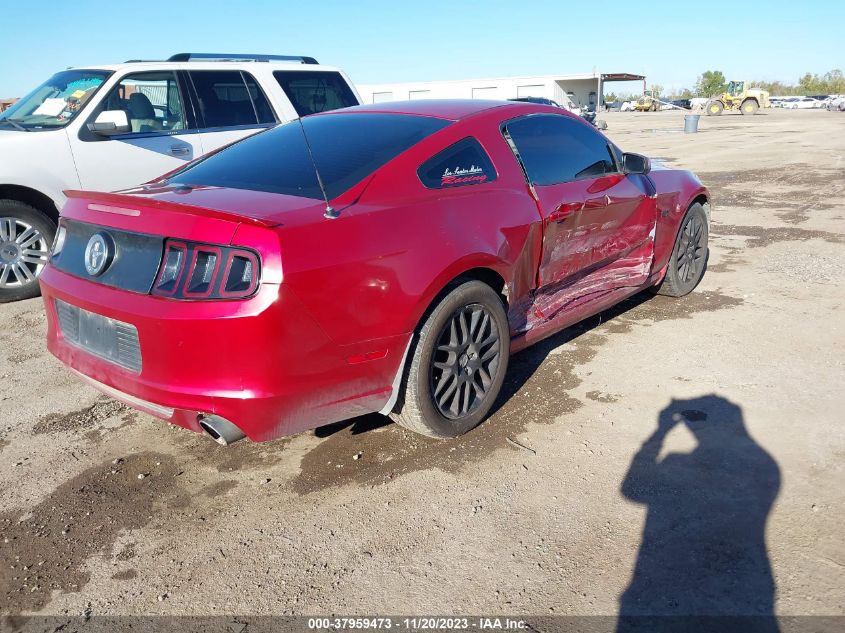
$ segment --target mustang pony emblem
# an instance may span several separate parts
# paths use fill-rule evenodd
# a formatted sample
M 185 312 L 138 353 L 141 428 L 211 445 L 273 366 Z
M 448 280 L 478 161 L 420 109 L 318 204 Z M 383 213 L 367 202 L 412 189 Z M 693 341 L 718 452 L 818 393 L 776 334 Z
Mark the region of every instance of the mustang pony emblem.
M 113 242 L 109 236 L 102 231 L 93 235 L 90 239 L 85 249 L 84 258 L 85 268 L 89 275 L 93 276 L 97 276 L 103 273 L 107 268 L 113 259 L 114 255 L 114 249 Z

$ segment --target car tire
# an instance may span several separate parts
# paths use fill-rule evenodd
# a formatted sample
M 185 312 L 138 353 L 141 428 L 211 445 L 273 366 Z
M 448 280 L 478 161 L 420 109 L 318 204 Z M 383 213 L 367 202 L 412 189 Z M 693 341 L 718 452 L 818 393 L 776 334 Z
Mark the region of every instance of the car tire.
M 680 225 L 670 258 L 665 276 L 662 282 L 656 289 L 657 294 L 675 297 L 680 297 L 688 294 L 696 287 L 703 277 L 706 270 L 709 254 L 708 243 L 709 233 L 707 216 L 701 204 L 695 203 L 688 210 Z
M 759 108 L 758 103 L 752 99 L 747 99 L 742 103 L 740 108 L 743 115 L 752 115 L 756 114 Z
M 445 295 L 428 314 L 414 337 L 399 399 L 390 417 L 405 428 L 433 438 L 451 438 L 464 434 L 476 426 L 487 416 L 499 393 L 507 370 L 510 350 L 509 328 L 503 298 L 487 284 L 476 280 L 464 280 L 452 284 Z
M 49 250 L 56 233 L 56 224 L 42 213 L 30 205 L 15 200 L 4 199 L 0 201 L 0 303 L 16 301 L 36 297 L 41 293 L 37 278 L 47 261 Z

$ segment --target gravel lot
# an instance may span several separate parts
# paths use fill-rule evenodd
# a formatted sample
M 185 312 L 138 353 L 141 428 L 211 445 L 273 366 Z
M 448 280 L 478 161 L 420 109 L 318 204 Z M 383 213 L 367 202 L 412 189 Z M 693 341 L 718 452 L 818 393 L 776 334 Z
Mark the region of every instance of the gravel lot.
M 708 613 L 845 614 L 845 330 L 845 113 L 773 110 L 757 116 L 702 117 L 699 135 L 684 135 L 682 113 L 608 113 L 608 135 L 621 146 L 697 172 L 714 194 L 710 268 L 699 288 L 683 300 L 643 296 L 514 356 L 501 405 L 491 419 L 463 438 L 439 442 L 415 436 L 374 415 L 265 444 L 238 443 L 228 449 L 110 401 L 76 380 L 44 350 L 45 320 L 40 300 L 0 306 L 0 614 L 301 614 L 468 613 L 527 614 Z

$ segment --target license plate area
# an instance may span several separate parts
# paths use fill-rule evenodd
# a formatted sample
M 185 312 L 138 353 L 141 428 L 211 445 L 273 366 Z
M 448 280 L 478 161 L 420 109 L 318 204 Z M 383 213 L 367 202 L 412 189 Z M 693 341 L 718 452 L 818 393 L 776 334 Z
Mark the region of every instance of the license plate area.
M 57 299 L 55 303 L 61 332 L 65 341 L 91 354 L 135 373 L 140 373 L 142 365 L 140 347 L 137 329 L 132 325 L 91 312 Z

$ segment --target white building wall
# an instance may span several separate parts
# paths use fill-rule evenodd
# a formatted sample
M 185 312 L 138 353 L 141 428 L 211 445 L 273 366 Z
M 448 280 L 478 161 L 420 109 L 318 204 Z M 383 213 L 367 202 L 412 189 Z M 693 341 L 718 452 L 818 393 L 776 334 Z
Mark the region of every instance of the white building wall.
M 450 81 L 384 84 L 356 85 L 364 103 L 374 103 L 424 98 L 439 99 L 494 99 L 501 100 L 522 97 L 538 97 L 550 99 L 562 104 L 566 101 L 566 92 L 572 92 L 575 96 L 575 105 L 589 104 L 590 92 L 598 92 L 598 75 L 586 75 L 517 77 Z M 599 99 L 597 93 L 593 99 Z
M 591 106 L 592 110 L 599 101 L 599 83 L 598 78 L 590 78 L 588 79 L 576 79 L 558 80 L 556 83 L 562 91 L 567 93 L 575 104 L 579 106 Z

